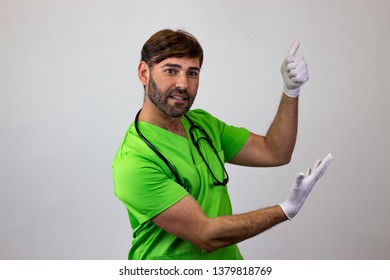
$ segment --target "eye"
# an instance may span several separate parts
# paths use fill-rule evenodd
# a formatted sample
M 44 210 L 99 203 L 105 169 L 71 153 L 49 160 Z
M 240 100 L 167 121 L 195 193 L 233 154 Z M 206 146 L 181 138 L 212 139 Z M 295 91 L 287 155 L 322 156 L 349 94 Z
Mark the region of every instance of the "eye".
M 199 76 L 199 72 L 197 71 L 189 71 L 188 74 L 189 77 L 193 78 L 197 78 Z
M 169 75 L 175 75 L 178 71 L 176 69 L 172 68 L 168 68 L 163 71 Z

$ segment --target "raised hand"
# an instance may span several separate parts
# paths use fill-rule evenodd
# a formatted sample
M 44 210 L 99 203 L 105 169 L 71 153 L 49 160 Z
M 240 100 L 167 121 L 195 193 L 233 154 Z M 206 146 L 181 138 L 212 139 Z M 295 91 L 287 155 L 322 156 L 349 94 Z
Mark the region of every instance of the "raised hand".
M 309 77 L 308 74 L 307 64 L 302 56 L 297 55 L 297 51 L 300 45 L 300 41 L 295 41 L 290 48 L 288 53 L 281 66 L 281 72 L 284 82 L 284 90 L 285 94 L 291 97 L 297 97 L 300 92 L 300 87 L 305 83 L 306 83 Z

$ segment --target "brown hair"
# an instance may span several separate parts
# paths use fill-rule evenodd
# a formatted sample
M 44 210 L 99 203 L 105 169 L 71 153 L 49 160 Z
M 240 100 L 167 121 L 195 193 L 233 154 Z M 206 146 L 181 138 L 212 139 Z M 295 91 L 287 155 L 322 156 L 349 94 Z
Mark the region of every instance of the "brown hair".
M 203 61 L 203 51 L 201 46 L 198 41 L 194 36 L 187 32 L 182 30 L 173 31 L 168 29 L 163 30 L 159 31 L 150 37 L 144 45 L 141 52 L 141 60 L 146 62 L 151 69 L 153 65 L 171 57 L 180 57 L 199 58 L 199 65 L 201 68 Z

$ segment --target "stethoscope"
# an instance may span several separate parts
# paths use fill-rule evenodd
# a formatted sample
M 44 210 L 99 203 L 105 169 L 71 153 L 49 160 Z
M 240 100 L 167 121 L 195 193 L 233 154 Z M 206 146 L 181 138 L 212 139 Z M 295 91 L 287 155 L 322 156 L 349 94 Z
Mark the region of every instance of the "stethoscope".
M 184 115 L 185 119 L 191 124 L 189 132 L 190 132 L 191 139 L 198 152 L 202 158 L 207 168 L 211 174 L 214 180 L 214 186 L 226 186 L 229 180 L 229 177 L 223 163 L 218 155 L 218 153 L 213 143 L 211 138 L 205 130 L 199 125 L 195 125 L 193 121 L 186 115 Z M 210 146 L 218 159 L 219 162 L 223 169 L 224 174 L 224 178 L 222 181 L 218 180 L 212 171 L 203 154 L 201 151 L 199 143 L 202 140 L 206 141 Z M 189 191 L 189 188 L 185 186 L 185 184 L 181 181 L 177 172 L 173 166 L 165 156 L 144 136 L 139 129 L 138 122 L 139 116 L 142 109 L 137 112 L 134 122 L 135 128 L 139 136 L 164 162 L 167 165 L 174 176 L 177 183 L 181 185 L 185 190 Z M 194 131 L 195 129 L 199 130 L 205 135 L 197 139 L 196 141 Z

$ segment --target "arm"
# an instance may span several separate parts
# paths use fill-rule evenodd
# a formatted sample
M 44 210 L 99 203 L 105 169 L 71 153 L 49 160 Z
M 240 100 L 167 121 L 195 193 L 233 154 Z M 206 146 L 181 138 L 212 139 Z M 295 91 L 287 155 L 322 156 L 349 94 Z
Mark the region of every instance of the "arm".
M 251 133 L 246 143 L 237 155 L 230 160 L 230 163 L 247 166 L 263 167 L 283 165 L 289 163 L 295 146 L 298 122 L 298 98 L 291 98 L 284 94 L 283 94 L 278 111 L 272 123 L 265 136 Z
M 223 247 L 237 243 L 252 237 L 281 222 L 288 220 L 281 207 L 276 205 L 271 207 L 243 214 L 227 216 L 222 216 L 214 218 L 208 218 L 192 196 L 188 195 L 180 201 L 157 216 L 152 220 L 156 225 L 182 239 L 192 243 L 206 252 L 210 252 Z
M 188 195 L 172 206 L 152 219 L 154 223 L 166 231 L 171 233 L 180 238 L 189 241 L 205 251 L 210 252 L 219 248 L 237 243 L 252 237 L 288 219 L 292 219 L 299 211 L 310 192 L 320 177 L 324 174 L 332 159 L 330 154 L 322 161 L 318 161 L 312 169 L 304 175 L 300 172 L 296 178 L 286 201 L 278 205 L 242 214 L 211 218 L 207 217 L 194 198 Z
M 300 88 L 308 79 L 307 65 L 302 56 L 295 55 L 299 46 L 299 42 L 295 42 L 291 47 L 289 52 L 282 64 L 281 71 L 284 82 L 284 92 L 276 115 L 272 123 L 265 136 L 255 134 L 251 133 L 246 143 L 239 153 L 229 162 L 240 165 L 261 167 L 270 166 L 277 166 L 289 163 L 295 146 L 298 122 L 298 97 Z

